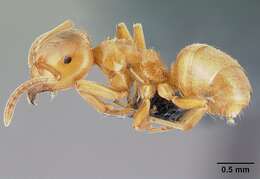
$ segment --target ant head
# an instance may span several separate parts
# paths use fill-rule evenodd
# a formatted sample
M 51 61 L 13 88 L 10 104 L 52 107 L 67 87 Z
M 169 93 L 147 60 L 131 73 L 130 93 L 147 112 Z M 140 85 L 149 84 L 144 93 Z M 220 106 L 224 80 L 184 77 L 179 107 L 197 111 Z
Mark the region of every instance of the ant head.
M 33 43 L 29 52 L 28 62 L 30 70 L 31 79 L 23 83 L 18 87 L 15 90 L 10 96 L 7 103 L 4 114 L 4 120 L 5 126 L 9 125 L 11 121 L 15 106 L 20 95 L 27 91 L 29 100 L 34 105 L 34 100 L 37 94 L 38 93 L 46 91 L 55 91 L 73 87 L 76 81 L 84 77 L 88 72 L 93 63 L 92 50 L 91 52 L 90 43 L 87 34 L 75 28 L 71 21 L 65 21 L 50 31 L 37 38 Z
M 91 50 L 90 46 L 90 42 L 87 34 L 75 28 L 74 27 L 72 22 L 67 20 L 50 31 L 42 35 L 35 40 L 32 45 L 30 50 L 28 59 L 31 76 L 31 78 L 45 77 L 50 78 L 54 78 L 57 82 L 52 86 L 53 90 L 59 90 L 68 88 L 73 86 L 77 80 L 81 79 L 87 74 L 91 67 L 93 63 L 93 59 Z

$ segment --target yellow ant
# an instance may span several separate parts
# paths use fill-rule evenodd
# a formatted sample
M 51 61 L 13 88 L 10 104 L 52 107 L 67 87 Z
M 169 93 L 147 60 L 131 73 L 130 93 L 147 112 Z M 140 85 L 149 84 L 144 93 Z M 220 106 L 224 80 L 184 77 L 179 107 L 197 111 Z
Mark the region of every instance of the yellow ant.
M 83 99 L 95 108 L 99 112 L 112 115 L 133 117 L 133 127 L 137 130 L 153 132 L 163 132 L 173 129 L 188 130 L 195 126 L 203 117 L 207 113 L 214 115 L 226 117 L 228 122 L 232 123 L 237 115 L 249 104 L 252 92 L 250 83 L 243 69 L 237 61 L 225 53 L 206 44 L 193 44 L 181 49 L 169 72 L 165 67 L 159 54 L 154 49 L 147 49 L 141 24 L 134 24 L 132 37 L 125 24 L 121 23 L 116 26 L 116 38 L 104 40 L 96 47 L 92 48 L 88 36 L 85 32 L 75 28 L 71 21 L 66 21 L 50 31 L 38 37 L 33 43 L 29 52 L 28 61 L 31 79 L 20 85 L 11 95 L 7 103 L 4 113 L 4 123 L 6 127 L 10 125 L 16 103 L 20 95 L 27 91 L 29 101 L 33 104 L 37 94 L 45 91 L 54 92 L 71 88 L 75 88 Z M 94 64 L 97 64 L 110 81 L 110 88 L 92 81 L 83 80 Z M 121 99 L 127 99 L 127 104 L 122 104 Z M 113 100 L 110 105 L 103 100 Z M 154 128 L 153 123 L 160 126 Z

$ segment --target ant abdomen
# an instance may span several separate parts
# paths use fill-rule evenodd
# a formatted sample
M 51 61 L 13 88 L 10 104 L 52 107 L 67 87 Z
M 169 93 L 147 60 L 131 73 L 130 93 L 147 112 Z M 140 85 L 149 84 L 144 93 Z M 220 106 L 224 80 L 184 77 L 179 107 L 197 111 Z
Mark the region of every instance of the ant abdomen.
M 239 114 L 241 110 L 249 104 L 251 93 L 251 87 L 248 79 L 243 69 L 237 61 L 225 53 L 217 49 L 206 44 L 192 44 L 181 50 L 177 57 L 175 64 L 172 65 L 170 78 L 172 85 L 176 88 L 185 96 L 196 96 L 206 98 L 208 99 L 208 112 L 217 115 L 228 117 L 235 117 Z

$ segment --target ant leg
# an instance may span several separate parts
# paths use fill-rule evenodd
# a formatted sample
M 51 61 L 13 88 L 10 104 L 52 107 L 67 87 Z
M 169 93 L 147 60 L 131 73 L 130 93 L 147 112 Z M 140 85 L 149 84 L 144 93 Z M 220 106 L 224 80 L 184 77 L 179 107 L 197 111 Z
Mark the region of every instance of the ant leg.
M 112 88 L 109 88 L 94 82 L 86 80 L 80 80 L 76 82 L 76 88 L 79 92 L 80 91 L 86 92 L 95 96 L 102 97 L 102 98 L 114 100 L 119 99 L 126 97 L 127 97 L 128 93 L 127 91 L 121 91 L 121 92 L 113 90 Z
M 113 75 L 108 76 L 108 78 L 110 82 L 110 86 L 117 91 L 128 91 L 129 93 L 128 97 L 127 95 L 127 100 L 124 102 L 128 102 L 124 105 L 127 106 L 132 106 L 133 102 L 133 99 L 131 97 L 130 90 L 132 83 L 134 87 L 134 82 L 132 82 L 132 80 L 128 71 L 122 71 L 118 72 L 114 72 Z
M 97 109 L 98 111 L 113 115 L 125 115 L 133 111 L 132 108 L 126 107 L 122 109 L 112 109 L 114 108 L 112 105 L 106 104 L 97 98 L 100 97 L 105 99 L 116 100 L 126 97 L 129 93 L 125 91 L 121 92 L 114 91 L 113 89 L 109 88 L 106 87 L 91 81 L 84 80 L 80 80 L 76 82 L 76 88 L 80 95 L 87 101 Z
M 133 31 L 134 41 L 137 47 L 138 48 L 143 49 L 147 48 L 145 46 L 145 40 L 143 31 L 142 26 L 142 25 L 138 23 L 133 25 Z M 133 41 L 133 39 L 125 23 L 121 23 L 117 25 L 116 33 L 116 37 L 119 39 L 125 39 Z M 129 98 L 131 97 L 129 95 L 127 100 L 130 105 L 132 105 L 134 100 L 136 99 L 137 93 L 137 86 L 136 81 L 134 81 L 133 86 L 133 99 Z M 139 76 L 138 75 L 132 71 L 133 72 L 130 72 L 135 74 L 135 78 L 138 78 L 140 82 L 141 79 L 137 77 Z M 144 83 L 144 81 L 141 82 Z M 131 68 L 130 71 L 132 70 Z
M 133 78 L 137 81 L 142 84 L 146 84 L 149 83 L 149 80 L 147 80 L 141 75 L 139 71 L 134 69 L 131 67 L 129 68 L 130 74 L 132 77 Z
M 145 130 L 149 128 L 150 128 L 150 124 L 148 119 L 150 114 L 150 98 L 154 95 L 155 91 L 154 87 L 151 85 L 145 85 L 145 84 L 140 87 L 140 92 L 141 100 L 142 98 L 141 104 L 135 113 L 133 117 L 133 128 L 135 128 L 137 130 Z
M 133 117 L 133 128 L 135 128 L 137 130 L 145 130 L 151 132 L 160 132 L 164 131 L 169 128 L 168 127 L 154 128 L 151 125 L 150 120 L 149 122 L 150 112 L 150 98 L 154 95 L 155 91 L 155 90 L 152 85 L 144 85 L 140 88 L 140 92 L 143 99 L 141 104 L 138 109 L 135 113 Z
M 149 128 L 146 130 L 150 133 L 160 133 L 167 132 L 174 129 L 174 128 L 166 126 L 161 126 L 163 127 L 155 128 Z
M 133 85 L 133 89 L 132 96 L 129 95 L 127 98 L 128 104 L 131 106 L 135 105 L 135 104 L 138 99 L 138 90 L 137 81 L 134 80 L 133 84 L 131 85 Z
M 183 109 L 189 109 L 201 107 L 205 107 L 207 104 L 207 100 L 203 99 L 204 98 L 192 97 L 179 97 L 175 96 L 172 100 L 172 102 L 178 106 L 179 107 Z
M 172 128 L 179 129 L 185 131 L 190 129 L 194 127 L 203 117 L 207 110 L 207 107 L 202 107 L 204 108 L 196 108 L 189 110 L 186 112 L 185 112 L 183 116 L 179 119 L 181 121 L 176 122 L 172 122 L 157 118 L 153 117 L 150 117 L 150 120 L 152 123 L 167 126 Z
M 150 114 L 150 101 L 149 99 L 145 99 L 141 105 L 136 113 L 134 114 L 133 119 L 133 128 L 139 131 L 147 131 L 150 133 L 157 133 L 166 132 L 170 130 L 175 129 L 171 126 L 165 125 L 164 124 L 160 124 L 161 127 L 152 127 L 152 122 L 151 124 L 150 118 L 151 118 L 149 114 Z
M 99 112 L 106 114 L 118 116 L 125 116 L 132 112 L 132 109 L 130 108 L 114 109 L 114 106 L 107 104 L 106 104 L 100 100 L 95 96 L 87 93 L 85 92 L 79 92 L 80 96 L 88 103 L 92 106 Z
M 148 120 L 147 120 L 149 116 L 150 106 L 150 100 L 148 99 L 146 99 L 142 101 L 142 103 L 136 113 L 134 114 L 133 119 L 133 125 L 132 125 L 134 129 L 139 130 L 144 130 L 149 126 L 148 124 Z
M 167 83 L 162 83 L 157 86 L 157 88 L 158 94 L 162 97 L 168 100 L 173 102 L 174 104 L 183 109 L 190 109 L 204 107 L 207 105 L 207 100 L 202 98 L 197 97 L 181 96 L 183 97 L 176 96 L 173 94 L 173 90 L 171 86 Z
M 116 28 L 116 38 L 121 39 L 131 40 L 131 41 L 133 40 L 131 35 L 125 23 L 119 23 Z
M 146 46 L 144 34 L 142 26 L 140 23 L 136 23 L 138 24 L 134 24 L 133 27 L 133 34 L 134 40 L 136 44 L 138 49 L 146 49 Z
M 133 39 L 125 23 L 119 23 L 116 28 L 116 37 L 119 39 L 124 39 L 133 41 Z M 141 24 L 135 24 L 133 28 L 134 34 L 135 44 L 136 42 L 137 47 L 139 47 L 143 46 L 145 49 L 145 42 L 142 28 Z M 133 99 L 130 98 L 130 96 L 128 96 L 127 100 L 130 105 L 133 105 L 133 102 L 136 98 L 137 94 L 137 90 L 136 81 L 134 81 L 133 86 Z
M 155 91 L 155 90 L 152 85 L 145 85 L 147 82 L 137 73 L 131 68 L 130 67 L 130 71 L 134 78 L 142 84 L 144 85 L 140 88 L 141 95 L 143 99 L 141 104 L 138 109 L 135 113 L 133 117 L 133 128 L 135 128 L 137 130 L 145 130 L 152 133 L 161 132 L 165 132 L 171 129 L 172 129 L 172 127 L 166 126 L 164 126 L 157 128 L 152 127 L 149 119 L 150 115 L 150 98 L 154 95 Z

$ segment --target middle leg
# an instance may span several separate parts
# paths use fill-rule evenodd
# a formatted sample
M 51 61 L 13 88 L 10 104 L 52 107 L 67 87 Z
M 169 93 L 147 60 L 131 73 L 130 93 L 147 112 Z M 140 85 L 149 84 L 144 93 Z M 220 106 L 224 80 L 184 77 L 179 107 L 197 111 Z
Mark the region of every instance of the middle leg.
M 150 119 L 150 100 L 153 96 L 155 92 L 155 90 L 153 86 L 151 85 L 143 85 L 140 89 L 141 97 L 142 101 L 141 104 L 138 109 L 135 113 L 133 117 L 133 128 L 137 130 L 143 131 L 144 130 L 152 133 L 161 132 L 165 132 L 170 130 L 173 129 L 172 127 L 164 125 L 165 124 L 160 125 L 160 127 L 153 127 L 151 122 Z

